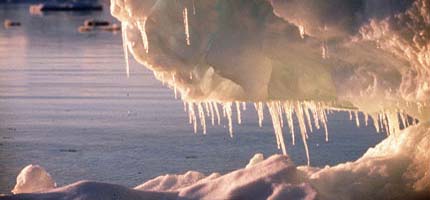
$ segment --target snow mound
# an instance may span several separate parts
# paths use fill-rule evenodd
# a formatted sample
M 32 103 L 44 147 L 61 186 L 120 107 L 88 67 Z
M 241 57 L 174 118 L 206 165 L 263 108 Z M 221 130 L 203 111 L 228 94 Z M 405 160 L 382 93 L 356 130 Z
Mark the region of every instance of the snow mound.
M 23 193 L 30 193 L 39 192 L 55 188 L 56 184 L 48 172 L 43 168 L 38 165 L 28 165 L 23 169 L 17 177 L 16 184 L 13 190 L 12 189 L 12 193 L 16 194 Z

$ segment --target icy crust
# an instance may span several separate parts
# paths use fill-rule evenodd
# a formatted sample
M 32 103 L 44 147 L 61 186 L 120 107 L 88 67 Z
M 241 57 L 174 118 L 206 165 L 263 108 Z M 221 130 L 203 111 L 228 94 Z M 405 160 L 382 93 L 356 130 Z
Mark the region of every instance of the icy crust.
M 210 200 L 223 199 L 320 199 L 324 200 L 339 199 L 426 199 L 430 198 L 430 155 L 428 151 L 430 147 L 430 123 L 422 123 L 392 135 L 376 146 L 370 149 L 359 159 L 353 162 L 343 163 L 332 167 L 318 168 L 303 166 L 296 167 L 287 156 L 275 155 L 264 160 L 262 155 L 258 154 L 251 159 L 247 167 L 222 175 L 215 173 L 207 176 L 199 172 L 191 171 L 181 175 L 166 175 L 155 178 L 132 189 L 110 184 L 83 181 L 63 187 L 34 194 L 21 194 L 13 196 L 0 197 L 0 199 L 61 199 L 65 200 L 74 199 L 173 199 L 206 199 Z M 34 178 L 33 184 L 37 184 L 39 180 Z
M 393 104 L 401 102 L 426 103 L 430 97 L 429 77 L 430 65 L 429 43 L 430 17 L 430 3 L 425 0 L 347 0 L 312 1 L 308 0 L 263 0 L 255 1 L 235 0 L 180 0 L 176 1 L 154 0 L 111 0 L 111 13 L 123 23 L 124 47 L 126 52 L 130 51 L 137 60 L 153 71 L 157 77 L 180 93 L 182 99 L 189 101 L 246 101 L 295 100 L 332 101 L 347 102 L 363 110 L 387 109 L 387 100 Z

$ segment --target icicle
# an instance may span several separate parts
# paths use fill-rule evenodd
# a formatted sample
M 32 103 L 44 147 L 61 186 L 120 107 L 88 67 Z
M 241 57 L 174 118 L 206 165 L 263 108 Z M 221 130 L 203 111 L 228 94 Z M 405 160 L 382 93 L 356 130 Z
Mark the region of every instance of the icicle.
M 241 118 L 240 103 L 241 102 L 236 101 L 235 103 L 236 107 L 237 117 L 238 124 L 241 124 L 242 123 Z
M 295 145 L 295 137 L 294 130 L 293 113 L 293 108 L 289 102 L 284 102 L 284 110 L 286 118 L 288 123 L 287 123 L 289 127 L 291 136 L 292 138 L 292 144 Z
M 172 74 L 173 85 L 174 89 L 174 95 L 175 99 L 178 99 L 177 90 L 176 81 L 175 74 Z
M 128 52 L 128 41 L 126 27 L 127 29 L 127 24 L 126 22 L 122 22 L 121 27 L 122 33 L 122 37 L 123 47 L 124 55 L 126 66 L 126 71 L 127 77 L 130 77 L 129 57 Z
M 305 37 L 305 30 L 304 26 L 300 25 L 298 26 L 299 30 L 300 36 L 303 40 Z
M 210 117 L 210 111 L 209 106 L 209 102 L 205 101 L 207 102 L 204 102 L 205 112 L 206 110 L 206 116 L 209 117 Z
M 296 116 L 298 119 L 299 124 L 300 132 L 303 133 L 306 139 L 308 138 L 306 126 L 304 115 L 305 115 L 303 111 L 301 102 L 297 102 L 295 108 Z
M 325 141 L 328 142 L 329 140 L 328 130 L 327 125 L 328 120 L 327 117 L 327 112 L 324 108 L 320 107 L 317 108 L 318 116 L 320 117 L 318 117 L 323 125 L 325 133 Z
M 357 127 L 360 127 L 360 123 L 359 118 L 358 111 L 354 111 L 356 124 Z
M 398 132 L 400 130 L 400 126 L 399 122 L 398 113 L 397 111 L 393 112 L 387 112 L 386 115 L 387 122 L 390 130 L 390 134 L 394 134 Z
M 246 111 L 246 109 L 247 111 L 246 102 L 242 102 L 242 110 Z
M 390 129 L 387 117 L 385 113 L 382 113 L 382 123 L 386 132 L 387 136 L 391 135 Z
M 377 133 L 381 132 L 380 131 L 378 118 L 380 117 L 378 115 L 374 116 L 375 115 L 370 115 L 370 117 L 373 122 L 374 127 Z
M 404 128 L 408 127 L 407 126 L 407 125 L 404 114 L 405 113 L 401 112 L 399 113 L 400 119 Z
M 230 137 L 233 137 L 233 133 L 232 116 L 232 103 L 230 102 L 225 102 L 227 103 L 223 103 L 223 109 L 226 114 L 228 122 L 229 131 L 230 135 Z
M 310 165 L 310 160 L 309 151 L 307 143 L 307 137 L 308 139 L 307 132 L 304 117 L 304 115 L 301 104 L 300 102 L 297 102 L 295 107 L 296 113 L 297 119 L 298 117 L 300 131 L 302 138 L 302 139 L 305 149 L 307 160 L 307 164 Z
M 197 102 L 197 107 L 198 109 L 200 122 L 203 130 L 203 134 L 206 134 L 206 121 L 205 117 L 206 118 L 203 107 L 201 102 L 199 102 L 198 104 Z
M 193 15 L 196 15 L 196 9 L 195 4 L 195 0 L 192 0 L 193 10 Z
M 280 116 L 279 109 L 279 104 L 274 102 L 269 102 L 271 103 L 267 103 L 268 108 L 271 116 L 275 134 L 277 141 L 278 149 L 282 149 L 283 154 L 286 155 L 287 155 L 287 153 L 283 136 L 281 123 L 280 118 L 281 114 Z
M 186 39 L 186 43 L 189 47 L 190 43 L 190 38 L 189 29 L 188 16 L 188 12 L 187 8 L 184 8 L 183 11 L 183 18 L 185 30 Z
M 275 105 L 276 105 L 277 113 L 279 116 L 279 118 L 280 124 L 282 128 L 284 127 L 283 114 L 283 109 L 280 101 L 277 101 Z
M 381 132 L 383 132 L 384 128 L 383 117 L 382 113 L 379 113 L 378 116 L 378 125 Z
M 147 54 L 149 51 L 149 46 L 148 39 L 146 31 L 146 23 L 147 19 L 145 16 L 144 20 L 140 21 L 137 21 L 137 24 L 139 29 L 141 33 L 141 36 L 143 43 L 145 51 Z
M 321 120 L 320 119 L 319 113 L 318 110 L 318 105 L 317 105 L 313 102 L 312 102 L 308 104 L 308 110 L 309 108 L 311 112 L 314 119 L 314 123 L 315 127 L 319 130 L 320 128 L 320 124 L 319 124 Z
M 220 126 L 220 114 L 217 103 L 215 102 L 213 102 L 213 103 L 217 117 L 218 126 L 219 124 Z
M 255 108 L 257 112 L 259 123 L 259 127 L 262 127 L 262 123 L 264 119 L 264 107 L 262 103 L 263 102 L 257 102 L 259 103 L 254 103 Z
M 309 109 L 306 105 L 306 103 L 303 104 L 303 108 L 308 124 L 308 125 L 310 132 L 313 132 L 313 130 L 310 116 Z
M 369 117 L 368 113 L 364 113 L 365 119 L 365 125 L 367 128 L 368 124 Z
M 213 127 L 215 124 L 215 115 L 214 117 L 215 114 L 214 113 L 213 102 L 208 102 L 210 111 L 211 119 L 211 123 Z
M 190 102 L 188 104 L 189 120 L 190 124 L 192 123 L 194 127 L 194 133 L 197 133 L 197 120 L 194 108 L 194 103 Z
M 329 54 L 327 42 L 325 41 L 323 41 L 321 45 L 322 54 L 322 58 L 325 59 L 329 58 Z

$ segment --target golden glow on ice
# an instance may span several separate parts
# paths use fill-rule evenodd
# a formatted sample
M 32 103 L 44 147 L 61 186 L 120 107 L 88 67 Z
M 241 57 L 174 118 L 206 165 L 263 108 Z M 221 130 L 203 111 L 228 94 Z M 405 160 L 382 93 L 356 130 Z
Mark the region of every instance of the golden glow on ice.
M 327 114 L 332 111 L 349 111 L 350 120 L 355 119 L 355 124 L 360 127 L 359 110 L 345 110 L 333 108 L 328 104 L 323 102 L 305 101 L 268 101 L 266 102 L 255 102 L 254 106 L 257 112 L 259 126 L 262 127 L 264 119 L 264 108 L 267 107 L 271 118 L 278 148 L 282 150 L 283 154 L 287 154 L 285 141 L 283 133 L 284 123 L 288 126 L 291 137 L 292 144 L 295 145 L 295 127 L 294 113 L 296 118 L 300 135 L 305 149 L 308 165 L 310 165 L 310 155 L 307 142 L 309 136 L 308 134 L 316 129 L 324 128 L 325 136 L 325 140 L 328 141 L 329 137 L 327 125 Z M 209 117 L 212 125 L 215 125 L 215 117 L 217 120 L 217 124 L 221 126 L 221 118 L 220 111 L 218 106 L 221 106 L 224 118 L 227 119 L 227 126 L 230 137 L 234 137 L 233 122 L 233 115 L 236 114 L 238 124 L 242 124 L 242 111 L 246 110 L 246 102 L 235 101 L 231 102 L 213 101 L 194 101 L 184 100 L 184 110 L 188 111 L 189 123 L 193 125 L 194 131 L 196 134 L 200 125 L 203 134 L 207 134 L 207 122 L 206 117 Z M 407 115 L 402 111 L 384 111 L 376 114 L 364 114 L 365 125 L 367 126 L 369 118 L 373 120 L 374 127 L 378 133 L 384 131 L 389 135 L 395 133 L 400 130 L 401 124 L 405 127 L 410 125 Z M 154 73 L 156 77 L 164 83 L 171 85 L 175 93 L 175 98 L 177 98 L 178 87 L 176 81 L 175 73 L 171 73 L 171 81 L 165 79 L 168 74 L 162 73 Z M 127 68 L 127 74 L 129 77 L 128 48 L 128 43 L 125 29 L 128 25 L 123 23 L 123 44 L 124 52 Z M 184 10 L 184 23 L 187 24 L 185 19 L 187 10 Z M 193 72 L 190 72 L 190 80 L 193 80 Z M 323 53 L 327 47 L 324 42 Z M 185 91 L 179 90 L 180 95 Z M 141 26 L 144 26 L 144 21 Z
M 308 165 L 310 165 L 310 155 L 307 142 L 309 137 L 309 133 L 314 131 L 314 128 L 319 129 L 324 128 L 325 140 L 329 140 L 327 124 L 328 123 L 327 114 L 332 111 L 350 111 L 350 120 L 355 120 L 355 125 L 360 126 L 359 115 L 359 111 L 355 110 L 346 110 L 331 108 L 329 103 L 309 101 L 271 101 L 263 103 L 263 102 L 253 103 L 257 112 L 259 125 L 262 126 L 264 118 L 264 107 L 267 107 L 270 115 L 278 148 L 285 154 L 287 153 L 284 135 L 283 133 L 284 123 L 288 126 L 292 144 L 295 145 L 295 138 L 294 115 L 297 120 L 299 132 L 305 149 Z M 236 113 L 238 124 L 242 123 L 241 114 L 246 109 L 245 102 L 234 101 L 236 102 L 224 102 L 216 101 L 200 102 L 186 101 L 190 124 L 193 124 L 195 133 L 200 125 L 202 132 L 206 135 L 206 116 L 210 117 L 213 126 L 215 123 L 215 116 L 218 120 L 218 125 L 221 125 L 220 113 L 219 115 L 218 104 L 222 107 L 223 115 L 227 122 L 230 137 L 233 137 L 233 117 Z M 369 118 L 373 120 L 375 128 L 378 132 L 385 130 L 388 136 L 400 130 L 401 125 L 406 128 L 409 124 L 406 114 L 400 111 L 392 112 L 387 111 L 374 115 L 364 114 L 365 125 L 367 126 Z M 198 113 L 198 117 L 194 108 L 197 107 Z M 236 106 L 235 113 L 233 111 Z

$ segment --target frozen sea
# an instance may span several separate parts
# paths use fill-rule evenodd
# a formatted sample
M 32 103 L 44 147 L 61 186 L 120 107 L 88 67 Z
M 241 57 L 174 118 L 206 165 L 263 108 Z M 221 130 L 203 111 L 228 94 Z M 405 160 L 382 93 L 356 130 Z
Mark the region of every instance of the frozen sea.
M 83 179 L 113 183 L 132 187 L 154 177 L 168 173 L 180 173 L 190 170 L 195 170 L 207 173 L 215 171 L 223 173 L 245 166 L 252 155 L 258 152 L 268 155 L 278 153 L 269 114 L 265 113 L 264 127 L 259 129 L 255 109 L 248 103 L 248 110 L 243 113 L 243 125 L 234 125 L 235 137 L 229 137 L 226 119 L 220 126 L 208 128 L 208 135 L 194 134 L 181 100 L 176 100 L 172 91 L 156 80 L 151 72 L 131 59 L 131 78 L 126 78 L 121 39 L 121 33 L 103 32 L 79 33 L 77 30 L 84 20 L 92 18 L 114 21 L 107 8 L 102 12 L 72 13 L 49 13 L 42 15 L 30 15 L 27 4 L 16 5 L 0 4 L 0 22 L 9 19 L 20 21 L 23 26 L 6 29 L 0 26 L 0 193 L 8 193 L 15 183 L 16 176 L 22 168 L 29 164 L 39 164 L 47 169 L 60 186 Z M 369 148 L 385 138 L 385 134 L 376 133 L 371 122 L 368 127 L 357 128 L 354 122 L 349 120 L 349 114 L 344 112 L 330 114 L 328 126 L 331 141 L 325 142 L 324 130 L 318 130 L 310 134 L 309 145 L 312 165 L 317 166 L 331 165 L 338 163 L 357 159 Z M 306 158 L 301 141 L 296 141 L 296 146 L 292 146 L 290 136 L 285 136 L 289 154 L 297 164 L 306 164 Z

